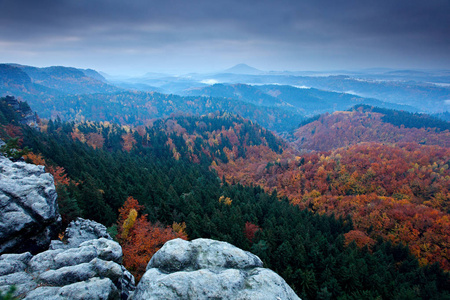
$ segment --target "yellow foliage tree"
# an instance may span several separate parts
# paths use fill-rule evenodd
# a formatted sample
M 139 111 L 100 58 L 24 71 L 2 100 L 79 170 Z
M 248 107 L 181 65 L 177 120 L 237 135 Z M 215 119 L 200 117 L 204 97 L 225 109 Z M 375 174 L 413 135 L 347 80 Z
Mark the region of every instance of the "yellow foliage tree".
M 131 209 L 126 220 L 124 222 L 122 226 L 123 230 L 121 235 L 122 239 L 126 239 L 128 237 L 129 231 L 134 225 L 138 214 L 136 209 Z

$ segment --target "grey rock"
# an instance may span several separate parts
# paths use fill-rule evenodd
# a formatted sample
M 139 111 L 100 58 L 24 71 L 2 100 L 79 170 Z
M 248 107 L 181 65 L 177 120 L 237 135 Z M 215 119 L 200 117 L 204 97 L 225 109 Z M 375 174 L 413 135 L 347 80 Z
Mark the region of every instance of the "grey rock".
M 33 290 L 37 287 L 37 284 L 36 283 L 32 281 L 28 281 L 28 282 L 17 284 L 14 285 L 16 289 L 14 293 L 13 292 L 13 296 L 18 298 L 19 299 Z M 7 285 L 3 285 L 5 286 L 0 286 L 0 291 L 3 293 L 8 292 L 11 286 Z
M 123 271 L 122 266 L 114 262 L 110 261 L 105 261 L 101 259 L 97 258 L 94 258 L 90 263 L 92 268 L 96 273 L 97 276 L 103 278 L 108 278 L 112 280 L 114 282 L 118 282 L 119 280 L 123 275 Z
M 80 247 L 84 247 L 93 246 L 97 251 L 98 257 L 104 260 L 113 261 L 117 263 L 121 264 L 123 255 L 121 246 L 117 242 L 104 238 L 101 238 L 93 240 L 87 241 L 80 244 Z
M 118 289 L 121 291 L 121 299 L 127 299 L 131 296 L 135 289 L 135 279 L 133 275 L 123 266 L 121 264 L 122 272 L 123 275 L 120 279 L 117 284 Z
M 62 298 L 58 296 L 58 293 L 60 289 L 60 287 L 41 286 L 43 287 L 39 287 L 28 293 L 24 299 L 43 300 L 55 300 L 60 299 Z
M 49 250 L 65 249 L 69 249 L 71 248 L 66 245 L 68 244 L 66 244 L 60 240 L 52 240 L 49 246 Z
M 150 268 L 158 268 L 167 272 L 183 270 L 194 270 L 212 268 L 232 268 L 243 269 L 263 266 L 262 261 L 255 255 L 249 252 L 240 249 L 228 243 L 207 239 L 197 239 L 190 242 L 179 239 L 174 239 L 166 243 L 152 258 L 147 266 L 147 270 Z
M 3 269 L 4 276 L 0 276 L 0 290 L 7 290 L 10 285 L 17 285 L 18 289 L 15 294 L 30 299 L 127 299 L 135 287 L 134 277 L 119 263 L 122 259 L 122 249 L 118 243 L 104 238 L 84 242 L 76 248 L 48 250 L 33 256 L 29 253 L 19 254 L 5 254 L 0 257 L 0 273 Z M 65 288 L 70 286 L 70 290 Z
M 2 276 L 0 276 L 0 285 L 13 285 L 28 281 L 33 279 L 33 277 L 29 274 L 25 272 L 17 272 L 19 273 L 10 274 Z
M 55 268 L 58 268 L 80 264 L 89 262 L 95 258 L 99 256 L 96 248 L 92 246 L 84 246 L 86 247 L 73 248 L 59 253 L 55 255 L 54 260 L 55 264 Z
M 9 287 L 13 285 L 17 288 L 14 295 L 18 295 L 27 293 L 37 287 L 37 283 L 33 279 L 31 275 L 25 272 L 16 272 L 18 273 L 7 274 L 9 275 L 0 276 L 0 291 L 8 291 Z
M 73 248 L 66 248 L 72 244 L 69 243 L 58 249 L 44 251 L 33 256 L 30 252 L 19 254 L 4 254 L 0 256 L 0 291 L 7 291 L 12 284 L 17 286 L 16 297 L 30 299 L 126 299 L 135 289 L 134 277 L 120 263 L 122 259 L 122 249 L 117 242 L 103 237 L 97 239 L 85 241 L 82 237 L 77 237 L 77 246 Z M 88 228 L 102 228 L 92 221 L 80 220 L 84 225 L 89 224 Z M 78 244 L 79 240 L 84 242 Z
M 263 269 L 261 260 L 256 256 L 227 243 L 206 239 L 198 239 L 190 242 L 179 239 L 175 239 L 168 242 L 154 255 L 148 265 L 145 273 L 132 296 L 133 300 L 148 299 L 275 299 L 300 299 L 281 277 L 269 269 Z
M 29 261 L 32 257 L 31 253 L 27 252 L 26 253 L 20 254 L 5 254 L 1 256 L 0 257 L 0 276 L 7 275 L 13 273 L 21 272 L 25 270 Z
M 52 176 L 45 173 L 43 167 L 19 162 L 12 162 L 4 156 L 0 156 L 0 225 L 0 291 L 8 291 L 11 285 L 15 285 L 17 289 L 13 295 L 21 298 L 36 299 L 127 299 L 135 288 L 134 277 L 120 264 L 122 260 L 122 249 L 118 243 L 114 241 L 106 231 L 106 227 L 96 222 L 79 218 L 67 228 L 64 241 L 50 241 L 51 237 L 56 237 L 61 219 L 56 202 L 56 193 Z M 21 254 L 8 254 L 11 252 L 26 252 Z
M 83 263 L 78 265 L 72 266 L 64 267 L 54 270 L 49 270 L 40 274 L 38 278 L 38 282 L 46 285 L 57 286 L 62 286 L 78 282 L 87 280 L 96 276 L 97 274 L 93 269 L 91 263 Z
M 3 212 L 0 215 L 0 253 L 15 253 L 28 252 L 35 253 L 47 249 L 52 238 L 56 236 L 61 219 L 59 214 L 56 200 L 57 196 L 52 175 L 44 172 L 44 167 L 25 163 L 26 162 L 13 162 L 4 156 L 0 156 L 0 210 Z
M 226 269 L 217 273 L 210 270 L 204 269 L 189 272 L 183 271 L 166 274 L 157 269 L 151 269 L 145 273 L 134 294 L 132 299 L 234 299 L 239 299 L 237 296 L 240 290 L 244 289 L 244 278 L 237 269 Z
M 107 300 L 114 299 L 120 299 L 119 291 L 109 278 L 102 279 L 98 278 L 94 278 L 89 280 L 68 285 L 60 288 L 56 287 L 40 287 L 29 293 L 24 299 L 29 300 L 52 300 L 75 299 L 103 299 Z
M 299 299 L 298 297 L 290 287 L 285 281 L 284 279 L 270 269 L 262 268 L 256 268 L 247 274 L 245 282 L 246 289 L 242 290 L 239 295 L 239 299 Z
M 111 236 L 107 232 L 107 228 L 103 225 L 94 221 L 88 220 L 81 218 L 77 218 L 77 220 L 71 222 L 65 231 L 65 243 L 57 240 L 52 241 L 49 249 L 64 249 L 75 248 L 84 242 L 100 238 L 104 238 L 112 240 Z
M 56 268 L 56 264 L 54 259 L 56 256 L 64 251 L 63 249 L 59 249 L 57 250 L 48 250 L 40 253 L 34 256 L 29 262 L 29 271 L 32 273 L 41 273 L 47 270 Z
M 70 266 L 62 267 L 55 270 L 49 270 L 40 274 L 38 278 L 38 282 L 47 285 L 58 286 L 62 286 L 90 279 L 95 277 L 108 278 L 117 283 L 123 275 L 122 266 L 112 261 L 105 261 L 99 258 L 95 258 L 88 263 L 82 263 Z
M 27 252 L 23 253 L 17 254 L 4 254 L 0 256 L 0 262 L 5 261 L 11 261 L 13 260 L 23 262 L 21 263 L 27 264 L 30 260 L 33 257 L 31 253 Z
M 0 262 L 0 276 L 8 275 L 9 274 L 18 272 L 23 271 L 25 270 L 26 266 L 16 261 L 13 261 L 9 262 Z
M 113 283 L 109 278 L 99 279 L 101 278 L 94 278 L 85 282 L 81 282 L 66 286 L 60 289 L 59 294 L 65 299 L 102 299 L 106 300 L 113 299 L 120 299 L 120 294 L 116 287 Z

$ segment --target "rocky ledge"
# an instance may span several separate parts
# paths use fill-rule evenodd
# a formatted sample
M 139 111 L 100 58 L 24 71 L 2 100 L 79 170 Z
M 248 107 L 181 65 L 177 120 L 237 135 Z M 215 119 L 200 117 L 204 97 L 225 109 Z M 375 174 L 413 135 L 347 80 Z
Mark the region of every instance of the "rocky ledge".
M 3 254 L 0 258 L 0 291 L 6 291 L 11 285 L 15 285 L 17 289 L 15 295 L 21 298 L 30 299 L 126 299 L 134 289 L 134 277 L 121 265 L 122 259 L 122 250 L 120 245 L 109 237 L 104 226 L 98 223 L 80 218 L 70 224 L 66 231 L 67 243 L 59 241 L 52 241 L 52 249 L 40 253 L 34 256 L 28 252 L 20 254 Z
M 277 300 L 300 299 L 284 280 L 274 272 L 268 269 L 262 268 L 262 261 L 256 256 L 227 243 L 206 239 L 197 239 L 189 242 L 180 239 L 176 239 L 168 242 L 154 255 L 148 265 L 145 273 L 131 298 L 135 300 L 148 299 L 272 299 Z
M 25 163 L 26 162 L 13 162 L 0 154 L 0 253 L 16 252 L 14 253 L 26 252 L 37 253 L 47 249 L 51 239 L 56 237 L 60 223 L 60 216 L 58 212 L 58 207 L 56 202 L 57 196 L 52 176 L 44 171 L 44 167 Z

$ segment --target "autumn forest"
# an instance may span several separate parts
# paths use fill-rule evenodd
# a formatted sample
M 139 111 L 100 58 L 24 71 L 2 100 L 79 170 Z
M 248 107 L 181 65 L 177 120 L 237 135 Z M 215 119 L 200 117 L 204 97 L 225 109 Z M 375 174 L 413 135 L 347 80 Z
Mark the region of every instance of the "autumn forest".
M 110 233 L 123 247 L 124 265 L 139 280 L 153 254 L 167 241 L 174 238 L 191 239 L 202 237 L 225 241 L 258 255 L 267 267 L 280 274 L 302 299 L 450 299 L 450 124 L 429 115 L 359 104 L 346 109 L 307 117 L 278 106 L 263 106 L 229 98 L 166 95 L 155 93 L 125 92 L 106 86 L 115 93 L 107 109 L 108 94 L 97 94 L 60 96 L 56 92 L 44 101 L 39 100 L 39 93 L 34 93 L 29 105 L 12 97 L 0 98 L 0 138 L 7 143 L 0 150 L 12 158 L 44 166 L 54 177 L 64 226 L 78 217 L 93 219 L 107 226 Z M 39 87 L 23 85 L 21 99 Z

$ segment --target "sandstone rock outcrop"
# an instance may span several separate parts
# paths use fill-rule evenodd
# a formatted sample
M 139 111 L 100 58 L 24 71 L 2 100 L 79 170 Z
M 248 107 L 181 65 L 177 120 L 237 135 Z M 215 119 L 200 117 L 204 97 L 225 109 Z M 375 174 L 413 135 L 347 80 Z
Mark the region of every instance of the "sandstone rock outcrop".
M 95 239 L 104 238 L 112 240 L 111 236 L 109 235 L 105 226 L 101 224 L 94 221 L 81 218 L 77 218 L 77 219 L 69 224 L 65 231 L 64 238 L 65 241 L 63 242 L 59 240 L 52 240 L 49 248 L 53 250 L 58 249 L 64 249 L 75 248 L 84 242 Z
M 35 253 L 47 249 L 51 239 L 57 235 L 60 223 L 60 217 L 56 200 L 57 196 L 52 175 L 44 172 L 44 167 L 25 163 L 26 162 L 13 162 L 0 154 L 0 212 L 0 253 L 15 253 L 28 252 Z
M 122 250 L 120 245 L 109 237 L 104 226 L 95 222 L 79 218 L 70 224 L 66 231 L 70 236 L 67 244 L 60 242 L 52 241 L 53 249 L 45 251 L 33 256 L 28 252 L 20 254 L 3 254 L 0 258 L 0 291 L 6 291 L 11 285 L 15 285 L 17 289 L 15 295 L 27 299 L 127 299 L 129 295 L 134 289 L 134 277 L 121 265 L 122 259 Z
M 147 270 L 137 287 L 132 297 L 133 300 L 150 299 L 276 299 L 300 299 L 289 286 L 279 275 L 268 269 L 262 268 L 262 261 L 256 256 L 227 243 L 206 239 L 197 239 L 190 242 L 179 239 L 175 239 L 168 242 L 155 254 L 147 266 Z

